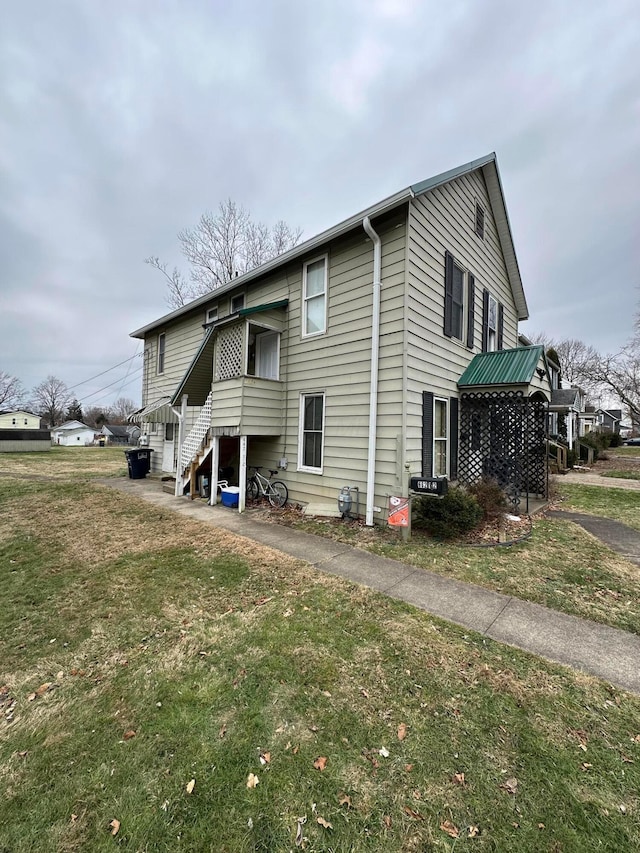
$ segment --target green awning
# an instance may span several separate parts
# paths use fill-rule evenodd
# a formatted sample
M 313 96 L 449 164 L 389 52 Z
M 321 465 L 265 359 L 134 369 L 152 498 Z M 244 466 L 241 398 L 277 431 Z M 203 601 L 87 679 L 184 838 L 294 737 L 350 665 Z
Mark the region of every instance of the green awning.
M 238 310 L 238 316 L 243 317 L 257 313 L 275 309 L 286 308 L 288 305 L 289 299 L 283 299 L 271 303 L 267 303 L 252 307 L 245 308 Z
M 546 374 L 546 368 L 544 360 L 544 348 L 540 345 L 476 354 L 458 381 L 458 387 L 499 386 L 529 385 L 533 380 L 537 370 L 543 370 Z

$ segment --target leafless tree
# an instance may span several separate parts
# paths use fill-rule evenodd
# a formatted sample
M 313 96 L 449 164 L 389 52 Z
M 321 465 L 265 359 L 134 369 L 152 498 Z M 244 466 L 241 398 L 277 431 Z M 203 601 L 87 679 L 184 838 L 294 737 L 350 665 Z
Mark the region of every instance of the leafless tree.
M 3 371 L 0 370 L 0 410 L 10 410 L 19 408 L 25 404 L 26 392 L 20 380 Z
M 588 363 L 585 368 L 589 381 L 611 395 L 615 396 L 627 409 L 631 420 L 634 425 L 640 425 L 640 334 L 636 334 L 629 344 L 618 353 L 601 356 L 596 353 Z
M 540 333 L 531 337 L 532 342 L 543 345 L 546 351 L 553 350 L 558 358 L 558 364 L 564 385 L 577 385 L 592 394 L 597 391 L 592 382 L 590 369 L 586 370 L 593 360 L 599 357 L 597 351 L 592 347 L 577 339 L 555 339 L 544 333 Z
M 253 221 L 249 211 L 230 199 L 220 203 L 217 213 L 207 212 L 203 214 L 195 227 L 181 231 L 178 235 L 182 253 L 190 264 L 190 272 L 187 280 L 176 267 L 171 273 L 158 257 L 148 257 L 145 262 L 160 271 L 167 280 L 168 287 L 167 302 L 171 308 L 181 307 L 189 301 L 212 291 L 221 285 L 294 247 L 301 240 L 302 229 L 289 227 L 284 221 L 279 221 L 272 227 Z
M 119 397 L 111 406 L 109 410 L 111 420 L 108 422 L 116 424 L 127 424 L 127 416 L 138 408 L 132 399 L 124 397 Z
M 50 374 L 46 379 L 32 390 L 32 401 L 31 405 L 34 411 L 47 420 L 48 425 L 52 427 L 60 423 L 63 418 L 65 410 L 72 404 L 72 395 L 64 382 Z

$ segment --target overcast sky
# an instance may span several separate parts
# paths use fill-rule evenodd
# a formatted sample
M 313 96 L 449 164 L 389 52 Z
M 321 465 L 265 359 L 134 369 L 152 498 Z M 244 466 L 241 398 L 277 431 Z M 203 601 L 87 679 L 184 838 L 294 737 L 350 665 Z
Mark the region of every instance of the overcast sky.
M 640 294 L 640 5 L 637 0 L 521 0 L 449 0 L 445 3 L 410 0 L 280 0 L 207 0 L 26 0 L 6 2 L 0 27 L 0 369 L 20 378 L 28 390 L 52 373 L 73 387 L 85 405 L 106 405 L 118 395 L 140 400 L 139 357 L 93 381 L 86 380 L 141 351 L 128 333 L 168 311 L 163 277 L 142 261 L 153 254 L 173 265 L 182 263 L 176 234 L 230 196 L 267 224 L 282 219 L 303 229 L 305 239 L 406 186 L 496 150 L 531 318 L 520 330 L 579 339 L 603 351 L 615 351 L 630 337 Z

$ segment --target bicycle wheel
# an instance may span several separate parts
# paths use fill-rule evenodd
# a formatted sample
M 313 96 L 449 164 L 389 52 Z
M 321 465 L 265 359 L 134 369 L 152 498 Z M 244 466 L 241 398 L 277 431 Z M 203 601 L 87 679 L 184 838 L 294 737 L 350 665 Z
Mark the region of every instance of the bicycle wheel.
M 270 504 L 274 507 L 283 507 L 286 503 L 288 499 L 288 490 L 285 484 L 280 481 L 272 481 L 269 485 L 267 496 Z
M 257 482 L 255 478 L 251 478 L 247 481 L 246 488 L 246 498 L 253 501 L 257 500 L 259 493 L 259 487 Z

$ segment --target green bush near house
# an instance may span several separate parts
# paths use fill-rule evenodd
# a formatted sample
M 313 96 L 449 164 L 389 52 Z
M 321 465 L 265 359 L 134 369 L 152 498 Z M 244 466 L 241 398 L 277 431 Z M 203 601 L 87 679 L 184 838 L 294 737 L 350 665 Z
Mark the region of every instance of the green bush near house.
M 477 528 L 483 517 L 483 510 L 478 501 L 473 495 L 461 488 L 452 488 L 441 499 L 433 496 L 423 496 L 415 502 L 416 518 L 413 526 L 423 529 L 435 538 L 448 540 L 469 532 Z
M 495 479 L 491 478 L 483 478 L 468 488 L 469 494 L 473 496 L 481 507 L 483 514 L 483 518 L 487 521 L 494 519 L 505 512 L 507 504 L 506 496 L 503 490 Z

